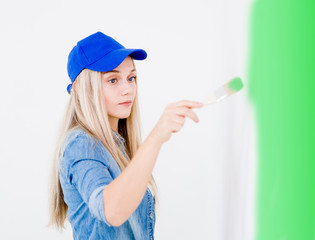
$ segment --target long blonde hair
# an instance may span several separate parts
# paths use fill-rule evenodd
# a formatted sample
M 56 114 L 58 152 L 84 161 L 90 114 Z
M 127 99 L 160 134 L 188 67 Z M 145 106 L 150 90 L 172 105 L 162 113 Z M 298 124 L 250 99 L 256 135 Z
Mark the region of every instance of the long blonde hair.
M 116 143 L 113 136 L 112 130 L 110 126 L 105 106 L 102 88 L 101 73 L 87 69 L 84 69 L 77 77 L 71 91 L 71 95 L 66 108 L 60 129 L 54 156 L 53 160 L 50 185 L 50 218 L 49 225 L 54 225 L 60 229 L 64 227 L 67 211 L 67 206 L 64 200 L 63 192 L 61 186 L 59 176 L 59 159 L 62 154 L 62 145 L 65 138 L 69 132 L 75 129 L 82 129 L 95 138 L 101 141 L 111 154 L 118 164 L 122 172 L 126 167 L 135 154 L 141 143 L 141 133 L 140 116 L 138 102 L 138 94 L 136 94 L 129 118 L 123 119 L 119 119 L 118 126 L 118 132 L 125 140 L 126 158 L 123 154 L 122 151 Z M 152 175 L 149 184 L 155 197 L 156 203 L 158 203 L 157 194 L 157 186 Z

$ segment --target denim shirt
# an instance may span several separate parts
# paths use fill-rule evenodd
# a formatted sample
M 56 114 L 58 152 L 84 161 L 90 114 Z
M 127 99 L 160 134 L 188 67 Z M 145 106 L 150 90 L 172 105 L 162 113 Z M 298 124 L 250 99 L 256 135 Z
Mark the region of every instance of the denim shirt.
M 116 178 L 121 172 L 117 163 L 102 143 L 89 135 L 81 129 L 77 129 L 70 132 L 63 143 L 63 154 L 60 160 L 59 167 L 60 181 L 62 188 L 65 202 L 68 206 L 67 217 L 72 227 L 74 239 L 95 239 L 99 240 L 103 239 L 132 240 L 130 239 L 141 240 L 149 240 L 154 239 L 155 215 L 154 208 L 155 200 L 148 186 L 142 201 L 137 208 L 127 220 L 121 225 L 117 227 L 111 226 L 106 219 L 104 211 L 103 194 L 104 188 Z M 116 143 L 121 146 L 125 155 L 124 140 L 117 132 L 113 131 Z

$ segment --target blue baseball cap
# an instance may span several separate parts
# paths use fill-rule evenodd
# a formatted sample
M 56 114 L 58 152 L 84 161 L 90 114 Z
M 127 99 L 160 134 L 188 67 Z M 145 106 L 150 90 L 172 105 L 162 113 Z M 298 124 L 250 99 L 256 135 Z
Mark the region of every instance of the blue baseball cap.
M 126 57 L 130 55 L 133 59 L 138 60 L 143 60 L 147 58 L 147 54 L 144 50 L 140 49 L 128 49 L 109 36 L 106 35 L 101 32 L 97 32 L 79 41 L 75 47 L 71 51 L 68 57 L 67 70 L 71 83 L 67 86 L 67 90 L 70 95 L 72 85 L 76 78 L 82 70 L 86 68 L 91 70 L 103 72 L 112 70 L 117 67 L 123 62 Z

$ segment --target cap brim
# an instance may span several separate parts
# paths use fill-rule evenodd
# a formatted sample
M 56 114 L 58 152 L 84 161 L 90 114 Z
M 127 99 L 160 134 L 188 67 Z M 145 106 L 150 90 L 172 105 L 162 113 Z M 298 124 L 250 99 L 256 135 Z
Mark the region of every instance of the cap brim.
M 87 66 L 86 68 L 91 70 L 103 72 L 112 70 L 119 66 L 124 60 L 126 57 L 130 55 L 133 59 L 138 60 L 142 60 L 146 59 L 147 55 L 147 54 L 144 50 L 140 49 L 118 49 L 111 52 L 103 57 L 97 61 Z

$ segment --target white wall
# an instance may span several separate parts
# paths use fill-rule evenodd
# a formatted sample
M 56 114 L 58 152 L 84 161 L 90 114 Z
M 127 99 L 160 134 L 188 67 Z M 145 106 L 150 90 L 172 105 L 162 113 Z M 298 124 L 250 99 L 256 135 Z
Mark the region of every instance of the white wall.
M 113 37 L 126 47 L 146 49 L 148 56 L 146 60 L 137 63 L 140 102 L 144 137 L 148 135 L 168 103 L 184 99 L 203 101 L 209 93 L 235 76 L 241 76 L 246 88 L 223 102 L 201 110 L 198 114 L 200 121 L 198 125 L 188 118 L 181 132 L 173 135 L 163 146 L 153 173 L 158 184 L 161 204 L 155 231 L 156 239 L 190 239 L 243 240 L 252 239 L 254 228 L 254 215 L 255 137 L 251 109 L 247 99 L 247 39 L 249 0 L 143 1 L 68 1 L 20 1 L 1 2 L 0 13 L 0 27 L 1 31 L 0 46 L 1 85 L 0 104 L 1 124 L 0 213 L 0 239 L 72 239 L 72 233 L 69 224 L 63 234 L 46 226 L 48 219 L 48 179 L 50 163 L 59 122 L 69 96 L 66 91 L 69 80 L 66 71 L 67 55 L 77 41 L 97 31 L 101 31 Z

